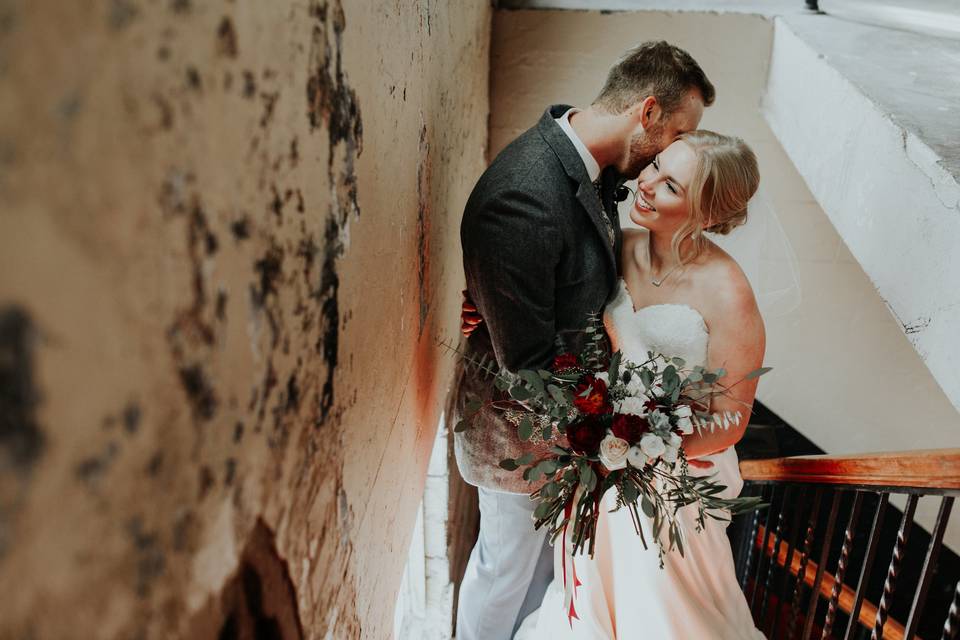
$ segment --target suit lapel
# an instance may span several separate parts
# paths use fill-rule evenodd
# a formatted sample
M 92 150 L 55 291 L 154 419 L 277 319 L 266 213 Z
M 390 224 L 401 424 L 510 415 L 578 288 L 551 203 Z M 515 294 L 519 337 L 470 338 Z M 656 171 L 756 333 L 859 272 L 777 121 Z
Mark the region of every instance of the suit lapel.
M 573 144 L 554 119 L 563 115 L 570 107 L 566 105 L 553 105 L 545 112 L 538 125 L 541 134 L 559 158 L 568 176 L 578 183 L 576 198 L 591 220 L 596 231 L 599 235 L 609 263 L 611 276 L 610 281 L 611 288 L 615 285 L 619 262 L 613 248 L 618 246 L 620 233 L 619 224 L 614 223 L 615 242 L 612 248 L 610 243 L 605 218 L 609 219 L 604 211 L 581 158 Z

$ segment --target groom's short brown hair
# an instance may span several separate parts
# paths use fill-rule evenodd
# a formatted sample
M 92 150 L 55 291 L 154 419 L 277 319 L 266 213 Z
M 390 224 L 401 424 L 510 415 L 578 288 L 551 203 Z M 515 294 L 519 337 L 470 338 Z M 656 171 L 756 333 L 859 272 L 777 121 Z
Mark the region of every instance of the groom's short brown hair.
M 625 53 L 610 70 L 604 86 L 594 104 L 610 112 L 619 114 L 651 95 L 655 97 L 666 117 L 674 112 L 690 89 L 698 89 L 706 106 L 710 106 L 715 98 L 715 89 L 697 62 L 685 51 L 664 41 L 653 41 L 643 43 Z

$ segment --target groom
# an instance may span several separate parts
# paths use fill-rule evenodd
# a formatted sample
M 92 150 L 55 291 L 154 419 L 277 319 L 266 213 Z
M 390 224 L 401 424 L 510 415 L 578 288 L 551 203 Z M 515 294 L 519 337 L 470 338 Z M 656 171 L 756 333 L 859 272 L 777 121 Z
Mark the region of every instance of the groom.
M 468 295 L 482 319 L 468 341 L 470 352 L 491 355 L 506 369 L 548 368 L 555 354 L 557 336 L 575 337 L 585 326 L 589 314 L 601 310 L 613 290 L 618 273 L 621 234 L 615 199 L 622 181 L 633 178 L 679 134 L 697 128 L 703 109 L 714 101 L 714 88 L 690 54 L 665 42 L 647 42 L 627 52 L 611 69 L 600 95 L 583 111 L 564 105 L 551 106 L 537 124 L 507 146 L 480 177 L 466 205 L 460 230 Z M 475 425 L 455 435 L 457 464 L 465 480 L 479 487 L 480 532 L 460 587 L 456 640 L 509 640 L 525 616 L 538 607 L 552 575 L 552 552 L 545 539 L 545 529 L 533 530 L 531 488 L 517 473 L 500 469 L 499 460 L 537 450 L 536 445 L 519 441 L 515 426 L 485 407 Z M 493 385 L 461 371 L 457 383 L 457 410 L 462 414 L 468 399 L 491 400 Z

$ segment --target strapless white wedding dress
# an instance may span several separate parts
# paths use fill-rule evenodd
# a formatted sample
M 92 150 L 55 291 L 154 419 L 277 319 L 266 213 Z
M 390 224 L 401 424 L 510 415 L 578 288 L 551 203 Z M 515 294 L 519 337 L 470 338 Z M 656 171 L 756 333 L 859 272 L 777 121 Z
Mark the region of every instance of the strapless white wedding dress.
M 695 532 L 696 509 L 688 506 L 678 514 L 685 536 L 683 557 L 675 550 L 666 556 L 664 569 L 660 569 L 657 551 L 652 545 L 651 522 L 640 513 L 648 550 L 644 548 L 626 509 L 610 513 L 615 503 L 615 490 L 606 493 L 597 527 L 595 556 L 576 555 L 576 574 L 582 584 L 576 589 L 575 606 L 578 618 L 568 621 L 562 579 L 562 544 L 554 545 L 555 579 L 548 588 L 540 609 L 527 617 L 513 640 L 762 640 L 765 636 L 756 628 L 736 577 L 731 548 L 725 531 L 727 523 L 708 518 L 705 531 Z M 706 364 L 709 333 L 700 312 L 686 305 L 658 304 L 635 310 L 622 279 L 614 298 L 608 305 L 603 319 L 615 346 L 629 361 L 644 362 L 648 350 L 684 359 L 689 366 Z M 735 497 L 743 487 L 734 448 L 706 457 L 716 465 L 710 470 L 691 469 L 691 473 L 714 474 L 727 488 L 722 497 Z

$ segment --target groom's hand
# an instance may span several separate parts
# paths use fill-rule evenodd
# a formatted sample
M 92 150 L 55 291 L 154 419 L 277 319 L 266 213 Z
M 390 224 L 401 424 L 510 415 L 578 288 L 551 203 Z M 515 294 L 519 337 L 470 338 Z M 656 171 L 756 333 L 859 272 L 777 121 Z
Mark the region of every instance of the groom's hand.
M 462 291 L 463 298 L 461 316 L 461 331 L 464 336 L 469 338 L 479 325 L 483 323 L 483 318 L 479 313 L 477 308 L 472 302 L 466 289 Z

